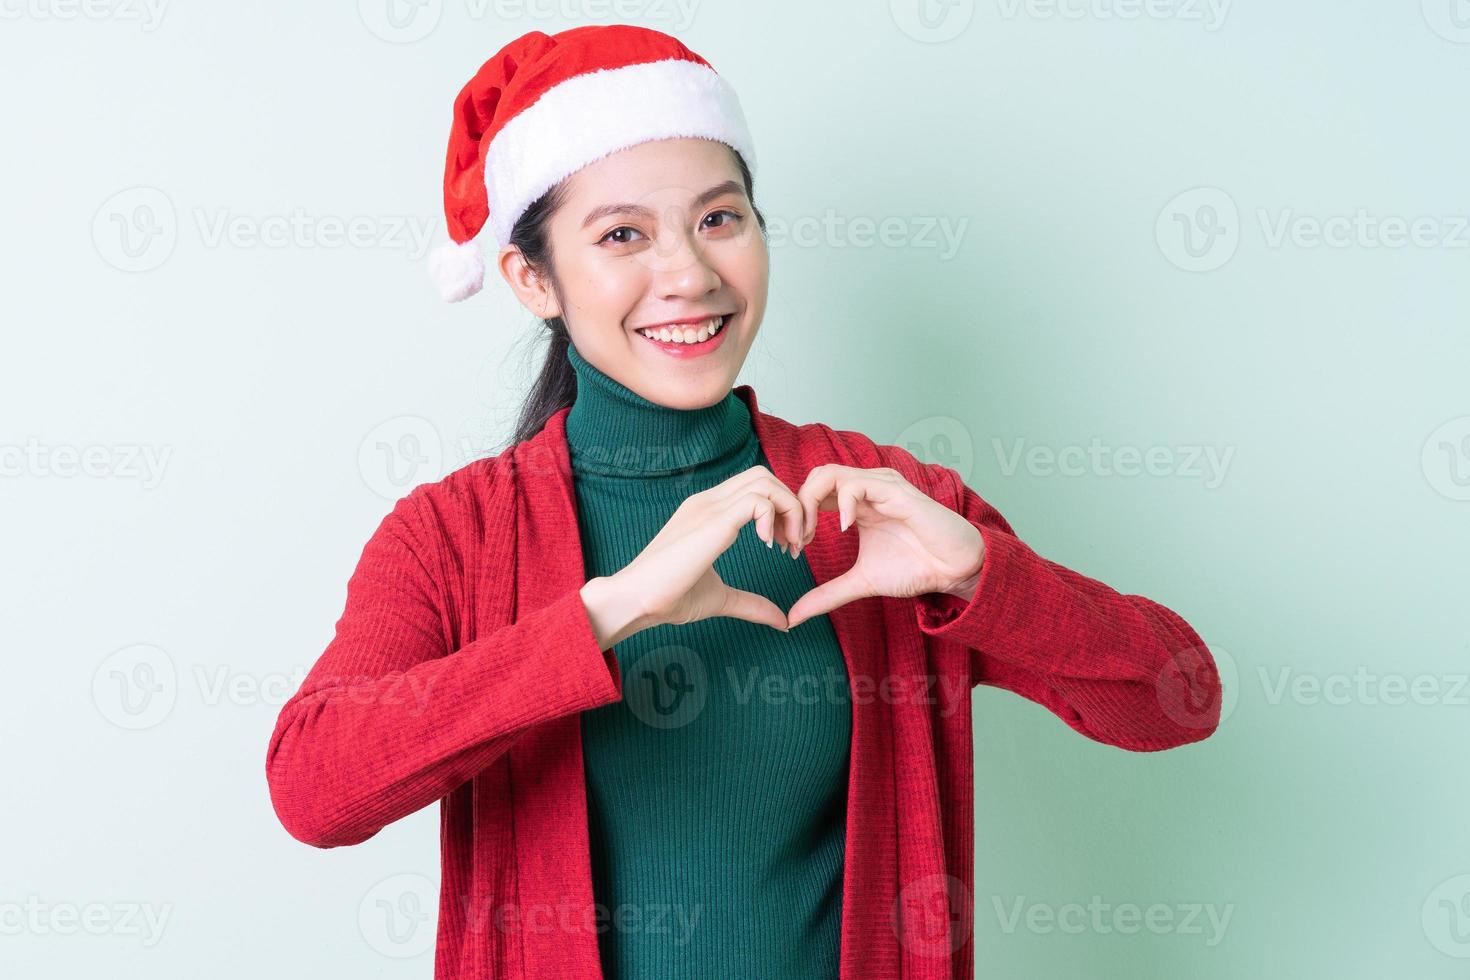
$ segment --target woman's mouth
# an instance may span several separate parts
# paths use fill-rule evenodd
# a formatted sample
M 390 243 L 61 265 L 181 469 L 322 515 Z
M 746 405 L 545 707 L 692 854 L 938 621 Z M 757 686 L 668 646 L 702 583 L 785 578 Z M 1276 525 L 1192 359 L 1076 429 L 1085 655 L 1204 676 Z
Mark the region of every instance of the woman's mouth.
M 660 350 L 674 357 L 695 357 L 711 352 L 720 346 L 727 332 L 727 327 L 733 318 L 732 313 L 700 323 L 645 329 L 635 331 Z

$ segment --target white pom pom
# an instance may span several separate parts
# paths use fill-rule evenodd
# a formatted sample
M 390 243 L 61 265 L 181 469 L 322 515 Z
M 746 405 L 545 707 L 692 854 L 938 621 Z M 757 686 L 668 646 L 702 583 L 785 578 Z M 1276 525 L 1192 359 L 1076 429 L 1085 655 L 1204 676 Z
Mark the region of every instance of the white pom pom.
M 429 272 L 445 301 L 457 302 L 477 293 L 482 288 L 485 268 L 483 256 L 476 242 L 472 240 L 462 243 L 448 242 L 435 247 L 428 256 Z

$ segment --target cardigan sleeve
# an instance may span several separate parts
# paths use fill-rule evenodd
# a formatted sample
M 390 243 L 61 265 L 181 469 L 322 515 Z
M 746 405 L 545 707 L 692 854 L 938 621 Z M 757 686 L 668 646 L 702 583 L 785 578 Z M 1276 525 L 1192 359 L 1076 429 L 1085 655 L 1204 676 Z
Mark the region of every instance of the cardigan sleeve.
M 1048 708 L 1076 731 L 1096 741 L 1137 752 L 1158 751 L 1205 739 L 1218 727 L 1222 693 L 1214 659 L 1205 643 L 1181 616 L 1144 596 L 1120 594 L 1109 586 L 1042 557 L 1019 539 L 1002 515 L 965 484 L 954 470 L 935 464 L 920 464 L 932 480 L 930 495 L 948 504 L 980 530 L 985 550 L 975 594 L 969 603 L 945 593 L 920 596 L 914 601 L 920 629 L 924 634 L 962 644 L 971 651 L 971 683 L 1008 689 Z
M 299 841 L 325 848 L 362 842 L 390 823 L 439 800 L 504 754 L 520 733 L 541 722 L 620 699 L 621 679 L 614 653 L 600 649 L 578 589 L 571 590 L 548 604 L 451 652 L 447 647 L 440 587 L 428 570 L 448 563 L 424 562 L 407 517 L 412 511 L 401 501 L 372 534 L 348 583 L 346 603 L 334 636 L 301 685 L 281 709 L 268 745 L 266 772 L 273 806 L 284 828 Z

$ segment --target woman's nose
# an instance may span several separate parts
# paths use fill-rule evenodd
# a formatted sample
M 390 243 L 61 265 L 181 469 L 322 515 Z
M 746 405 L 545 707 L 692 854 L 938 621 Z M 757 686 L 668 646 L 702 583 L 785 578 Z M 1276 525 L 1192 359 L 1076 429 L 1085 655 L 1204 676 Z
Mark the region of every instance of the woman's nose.
M 658 290 L 665 295 L 699 296 L 718 288 L 721 283 L 720 276 L 706 258 L 698 242 L 688 234 L 676 233 L 669 241 L 657 243 L 656 248 L 661 254 L 656 258 L 655 278 Z

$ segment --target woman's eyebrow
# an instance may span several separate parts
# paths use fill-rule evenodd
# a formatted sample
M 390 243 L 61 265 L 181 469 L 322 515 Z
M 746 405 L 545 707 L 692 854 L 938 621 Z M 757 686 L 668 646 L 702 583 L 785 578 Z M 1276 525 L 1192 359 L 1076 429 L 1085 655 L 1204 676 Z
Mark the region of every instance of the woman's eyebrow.
M 589 212 L 582 223 L 582 229 L 602 218 L 617 214 L 632 214 L 646 219 L 654 217 L 654 210 L 645 206 L 629 203 L 600 205 Z M 727 180 L 704 191 L 695 198 L 694 203 L 696 207 L 705 205 L 710 201 L 727 193 L 744 194 L 743 186 L 735 180 Z

